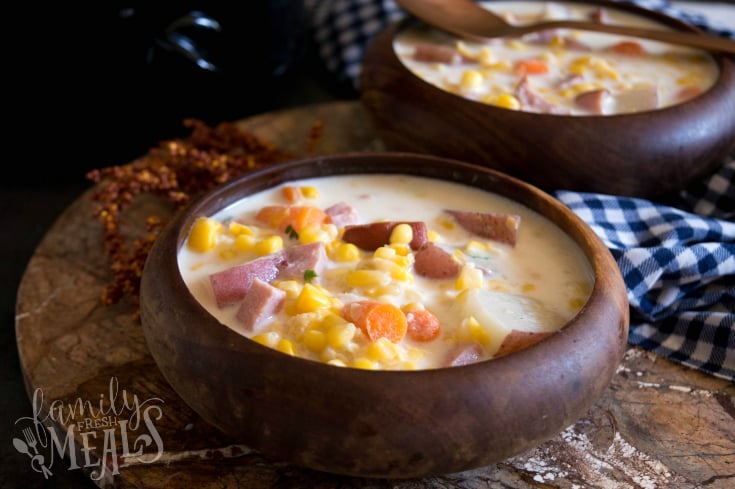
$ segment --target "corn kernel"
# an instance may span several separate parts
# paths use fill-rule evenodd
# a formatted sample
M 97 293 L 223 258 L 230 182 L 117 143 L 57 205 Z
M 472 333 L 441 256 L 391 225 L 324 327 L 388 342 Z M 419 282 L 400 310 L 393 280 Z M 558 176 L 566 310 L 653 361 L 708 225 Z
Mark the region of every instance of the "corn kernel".
M 306 348 L 315 353 L 319 353 L 323 350 L 327 343 L 326 336 L 324 332 L 317 330 L 314 329 L 306 331 L 303 337 L 303 343 Z
M 487 284 L 487 288 L 491 290 L 508 292 L 509 290 L 508 286 L 499 280 L 490 280 Z
M 281 339 L 276 346 L 276 350 L 289 355 L 294 356 L 295 354 L 295 349 L 293 343 L 290 341 L 285 339 Z
M 228 231 L 231 235 L 236 236 L 243 234 L 248 235 L 253 235 L 254 231 L 250 227 L 243 224 L 235 221 L 231 221 L 228 227 Z
M 237 250 L 241 252 L 249 252 L 253 250 L 257 241 L 257 239 L 253 236 L 244 233 L 236 236 L 234 241 L 234 245 Z
M 331 359 L 326 362 L 328 365 L 340 367 L 347 367 L 347 364 L 341 360 L 339 359 Z
M 365 353 L 368 359 L 378 362 L 392 361 L 398 359 L 400 356 L 398 349 L 399 347 L 386 338 L 379 338 L 379 339 L 369 344 L 366 349 Z
M 478 54 L 477 59 L 481 65 L 486 66 L 496 62 L 495 56 L 492 51 L 489 47 L 486 46 L 481 48 Z
M 302 288 L 301 284 L 295 280 L 284 280 L 279 282 L 275 282 L 274 286 L 285 292 L 286 292 L 286 297 L 292 299 L 296 299 L 300 293 Z
M 253 250 L 258 256 L 263 256 L 271 254 L 282 250 L 284 245 L 282 237 L 277 235 L 273 235 L 255 243 Z
M 274 331 L 270 331 L 253 336 L 252 340 L 262 345 L 272 348 L 276 348 L 280 339 L 280 335 Z
M 187 246 L 194 251 L 202 253 L 213 249 L 216 243 L 216 236 L 222 227 L 221 223 L 211 218 L 205 217 L 199 217 L 193 225 L 187 240 Z
M 455 228 L 455 224 L 453 220 L 448 219 L 448 218 L 441 217 L 439 218 L 438 219 L 438 224 L 444 228 L 448 230 L 452 230 Z
M 229 249 L 224 249 L 220 251 L 219 255 L 222 260 L 229 260 L 233 259 L 236 255 L 236 251 L 228 248 Z
M 462 74 L 459 85 L 462 90 L 466 91 L 475 89 L 481 85 L 483 80 L 483 76 L 479 71 L 475 70 L 467 70 Z
M 577 310 L 582 308 L 586 302 L 586 300 L 582 298 L 573 298 L 569 300 L 569 305 L 572 309 Z
M 439 241 L 440 239 L 440 234 L 436 231 L 431 229 L 427 231 L 427 238 L 429 242 L 435 243 Z
M 476 240 L 470 240 L 465 247 L 465 251 L 471 256 L 484 255 L 492 250 L 492 246 L 488 243 L 481 242 Z
M 396 250 L 388 246 L 381 246 L 376 249 L 373 253 L 373 257 L 388 260 L 392 258 L 396 255 Z
M 346 277 L 347 285 L 351 287 L 374 287 L 387 285 L 390 281 L 390 275 L 384 271 L 374 270 L 355 270 L 348 273 Z
M 526 283 L 521 286 L 521 291 L 527 293 L 536 290 L 536 288 L 535 284 L 530 283 Z
M 302 195 L 307 198 L 314 199 L 319 197 L 319 192 L 317 188 L 312 186 L 301 186 L 300 189 Z
M 325 290 L 312 284 L 308 283 L 303 286 L 299 295 L 296 301 L 296 309 L 297 313 L 301 313 L 312 312 L 324 308 L 328 308 L 331 304 L 330 299 Z
M 520 102 L 514 95 L 507 93 L 503 93 L 494 98 L 491 104 L 503 108 L 514 110 L 518 110 L 521 106 Z
M 514 39 L 507 42 L 507 46 L 511 48 L 512 49 L 519 50 L 523 50 L 527 49 L 527 45 L 522 41 L 515 39 Z
M 345 349 L 355 336 L 356 332 L 356 327 L 354 324 L 345 322 L 341 324 L 337 323 L 334 324 L 329 327 L 326 333 L 326 341 L 328 345 L 337 350 Z
M 475 54 L 469 49 L 465 42 L 461 41 L 457 41 L 455 47 L 455 48 L 458 53 L 464 57 L 471 59 L 475 59 Z
M 410 256 L 411 252 L 409 244 L 397 243 L 390 244 L 390 248 L 394 250 L 397 256 L 394 260 L 399 257 L 403 257 Z
M 391 270 L 390 274 L 392 279 L 406 282 L 413 283 L 413 276 L 406 268 L 400 267 L 396 267 Z
M 328 239 L 328 234 L 318 226 L 310 226 L 303 229 L 299 234 L 299 241 L 303 244 L 307 244 L 321 241 L 325 243 Z
M 484 346 L 489 344 L 491 339 L 489 334 L 473 316 L 470 317 L 464 320 L 462 324 L 462 336 L 460 339 L 463 341 L 475 341 Z
M 390 235 L 389 243 L 394 244 L 407 244 L 411 242 L 413 238 L 413 229 L 409 224 L 405 223 L 400 223 L 393 228 Z
M 469 265 L 464 265 L 458 277 L 455 282 L 455 289 L 460 290 L 464 290 L 470 288 L 478 288 L 483 286 L 483 275 L 481 270 Z
M 355 245 L 351 243 L 340 243 L 334 251 L 332 258 L 336 261 L 345 262 L 352 262 L 356 261 L 361 258 L 361 254 L 359 248 Z
M 369 370 L 375 370 L 376 366 L 374 362 L 367 358 L 362 357 L 354 360 L 353 365 L 354 368 Z

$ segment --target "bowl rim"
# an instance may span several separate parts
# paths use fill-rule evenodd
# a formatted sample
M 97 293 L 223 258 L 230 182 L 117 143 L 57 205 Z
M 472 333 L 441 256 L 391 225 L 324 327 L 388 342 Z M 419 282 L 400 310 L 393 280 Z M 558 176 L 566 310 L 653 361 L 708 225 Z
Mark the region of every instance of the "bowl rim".
M 333 373 L 342 372 L 349 376 L 372 376 L 377 375 L 398 377 L 439 376 L 461 369 L 468 371 L 486 369 L 489 362 L 502 368 L 512 369 L 534 355 L 537 349 L 563 341 L 563 337 L 585 327 L 586 320 L 608 301 L 609 286 L 613 285 L 613 291 L 625 312 L 623 336 L 627 339 L 628 321 L 628 303 L 622 276 L 609 250 L 588 224 L 553 196 L 527 182 L 490 168 L 449 158 L 416 153 L 393 151 L 378 152 L 356 151 L 296 159 L 261 167 L 214 188 L 200 196 L 178 213 L 166 227 L 173 238 L 175 253 L 165 254 L 169 266 L 176 266 L 175 287 L 186 295 L 200 316 L 206 317 L 240 340 L 228 339 L 245 352 L 256 350 L 265 355 L 276 355 L 278 361 L 320 369 Z M 534 345 L 511 354 L 465 365 L 412 370 L 368 370 L 350 367 L 336 367 L 301 357 L 288 355 L 258 343 L 221 323 L 204 308 L 189 291 L 178 267 L 177 256 L 194 221 L 202 215 L 210 216 L 248 195 L 294 180 L 321 176 L 369 174 L 391 174 L 440 178 L 452 175 L 445 167 L 466 171 L 495 182 L 512 195 L 500 194 L 525 206 L 549 220 L 574 241 L 589 263 L 594 281 L 590 295 L 583 308 L 570 318 L 560 330 Z M 433 163 L 434 173 L 407 173 L 402 166 L 386 164 L 393 161 Z M 331 166 L 328 173 L 315 174 L 314 167 L 322 167 L 335 161 L 346 163 L 359 161 L 365 170 L 359 173 L 349 169 L 352 165 Z M 544 205 L 544 212 L 524 202 L 517 201 L 516 195 L 532 196 L 536 205 Z M 555 222 L 547 213 L 563 218 L 563 223 Z M 246 193 L 232 191 L 242 187 L 246 188 Z M 469 182 L 454 182 L 476 186 Z M 230 192 L 230 198 L 224 198 Z

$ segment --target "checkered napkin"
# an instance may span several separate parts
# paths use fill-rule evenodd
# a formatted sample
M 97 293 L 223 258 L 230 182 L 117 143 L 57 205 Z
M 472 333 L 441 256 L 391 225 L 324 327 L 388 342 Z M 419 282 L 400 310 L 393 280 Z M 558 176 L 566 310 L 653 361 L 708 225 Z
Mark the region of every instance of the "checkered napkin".
M 735 154 L 715 175 L 678 196 L 678 201 L 663 205 L 644 200 L 606 195 L 560 191 L 554 195 L 590 225 L 610 249 L 617 262 L 626 283 L 631 310 L 630 343 L 666 357 L 673 361 L 735 382 Z M 338 80 L 357 89 L 362 55 L 369 41 L 387 25 L 406 15 L 392 0 L 306 0 L 307 11 L 311 12 L 314 37 L 321 59 Z M 713 34 L 735 38 L 735 29 L 712 24 L 705 17 L 680 11 L 664 0 L 632 0 L 640 6 L 660 11 L 693 24 Z
M 645 200 L 607 195 L 561 191 L 556 191 L 555 196 L 589 224 L 611 251 L 621 271 L 627 288 L 631 311 L 631 326 L 629 342 L 664 356 L 671 360 L 735 382 L 735 156 L 707 181 L 681 194 L 676 207 L 658 204 Z

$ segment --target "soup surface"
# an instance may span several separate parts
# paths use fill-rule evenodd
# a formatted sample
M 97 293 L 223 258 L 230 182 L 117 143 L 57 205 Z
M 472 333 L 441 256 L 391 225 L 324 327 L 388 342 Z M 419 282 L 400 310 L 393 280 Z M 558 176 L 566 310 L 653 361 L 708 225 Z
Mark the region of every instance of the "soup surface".
M 462 40 L 421 24 L 415 24 L 399 33 L 394 42 L 394 49 L 399 58 L 415 75 L 442 89 L 473 100 L 509 109 L 564 115 L 605 115 L 645 111 L 673 105 L 689 100 L 710 88 L 717 80 L 718 70 L 714 57 L 703 51 L 652 41 L 603 33 L 558 29 L 529 34 L 521 38 L 493 40 L 485 43 Z M 524 24 L 547 20 L 570 19 L 595 19 L 600 22 L 619 23 L 651 28 L 666 28 L 659 24 L 628 12 L 575 3 L 522 2 L 482 2 L 483 7 L 502 15 L 512 24 Z
M 460 365 L 511 353 L 540 340 L 562 327 L 586 303 L 592 287 L 592 269 L 576 244 L 543 216 L 509 199 L 467 186 L 422 177 L 393 175 L 349 175 L 294 181 L 247 197 L 212 216 L 201 216 L 193 225 L 178 257 L 181 274 L 194 297 L 219 321 L 247 337 L 285 353 L 333 365 L 370 369 L 424 369 Z

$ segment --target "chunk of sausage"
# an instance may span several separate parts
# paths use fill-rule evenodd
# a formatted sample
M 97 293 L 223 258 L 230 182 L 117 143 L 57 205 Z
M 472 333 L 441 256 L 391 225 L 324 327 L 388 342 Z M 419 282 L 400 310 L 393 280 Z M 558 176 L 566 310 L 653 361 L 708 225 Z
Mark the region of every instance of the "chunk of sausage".
M 460 266 L 453 256 L 442 248 L 430 242 L 426 242 L 416 253 L 414 257 L 414 270 L 418 275 L 432 279 L 443 279 L 456 278 L 460 271 Z
M 592 114 L 601 115 L 607 112 L 607 108 L 611 101 L 610 92 L 606 89 L 597 89 L 585 92 L 584 92 L 577 95 L 574 100 L 576 106 Z
M 345 242 L 351 243 L 364 250 L 369 251 L 373 251 L 380 247 L 389 243 L 392 230 L 399 224 L 405 223 L 411 226 L 413 234 L 413 238 L 410 243 L 410 247 L 414 250 L 418 249 L 428 241 L 425 223 L 421 222 L 409 222 L 387 221 L 356 225 L 351 225 L 346 227 L 342 237 Z
M 439 46 L 431 44 L 426 44 L 420 43 L 415 46 L 413 58 L 415 61 L 422 62 L 449 64 L 460 64 L 463 60 L 463 56 L 454 48 L 447 46 Z
M 243 299 L 250 288 L 255 278 L 268 282 L 276 278 L 279 272 L 279 265 L 283 260 L 283 254 L 278 254 L 259 258 L 215 273 L 209 276 L 217 305 L 221 308 L 235 303 Z
M 447 212 L 452 215 L 462 228 L 478 236 L 514 246 L 517 239 L 517 234 L 520 224 L 520 216 L 503 213 L 488 213 L 467 211 L 447 210 Z
M 261 327 L 265 326 L 269 319 L 279 311 L 283 304 L 286 294 L 285 292 L 257 278 L 254 278 L 251 286 L 243 299 L 237 314 L 238 319 L 244 332 L 251 333 L 257 332 Z

